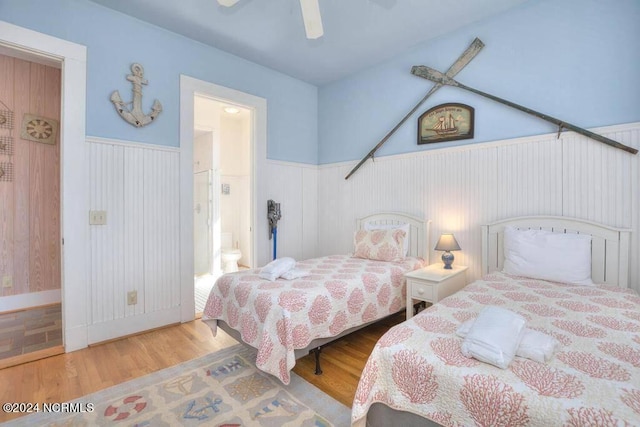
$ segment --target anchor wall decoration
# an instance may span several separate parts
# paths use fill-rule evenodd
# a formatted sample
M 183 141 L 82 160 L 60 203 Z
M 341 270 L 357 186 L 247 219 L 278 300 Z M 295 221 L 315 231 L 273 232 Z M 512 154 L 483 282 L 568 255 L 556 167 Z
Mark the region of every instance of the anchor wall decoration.
M 110 99 L 119 115 L 126 121 L 136 127 L 142 127 L 150 123 L 155 120 L 162 110 L 162 104 L 156 99 L 153 104 L 151 113 L 146 116 L 142 110 L 142 85 L 148 85 L 148 80 L 144 79 L 144 69 L 141 64 L 135 63 L 131 65 L 132 74 L 126 77 L 132 84 L 132 89 L 133 101 L 125 104 L 117 90 L 112 93 Z M 133 104 L 131 110 L 127 109 L 127 104 Z

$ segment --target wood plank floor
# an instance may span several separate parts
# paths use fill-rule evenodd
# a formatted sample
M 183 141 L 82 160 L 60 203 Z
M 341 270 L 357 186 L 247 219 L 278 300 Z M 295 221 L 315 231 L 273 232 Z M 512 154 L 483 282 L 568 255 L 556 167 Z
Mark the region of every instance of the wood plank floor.
M 94 346 L 84 349 L 0 370 L 0 402 L 65 402 L 103 389 L 216 351 L 237 343 L 221 330 L 214 339 L 209 328 L 199 320 L 177 325 Z M 326 347 L 322 352 L 321 361 L 324 375 L 314 376 L 315 360 L 313 355 L 298 360 L 294 372 L 350 408 L 360 374 L 373 347 L 380 336 L 392 326 L 404 320 L 404 314 L 398 314 L 354 333 Z M 21 414 L 6 414 L 0 411 L 0 423 L 17 417 Z

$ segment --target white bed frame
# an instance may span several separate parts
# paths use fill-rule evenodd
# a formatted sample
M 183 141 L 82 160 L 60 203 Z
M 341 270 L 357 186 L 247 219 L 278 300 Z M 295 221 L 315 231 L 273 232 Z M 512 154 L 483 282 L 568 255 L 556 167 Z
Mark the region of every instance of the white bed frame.
M 570 233 L 587 234 L 592 236 L 592 279 L 595 283 L 602 284 L 617 285 L 621 287 L 629 287 L 630 230 L 612 227 L 593 222 L 569 217 L 551 216 L 528 216 L 507 219 L 482 226 L 482 275 L 502 270 L 504 257 L 503 244 L 503 231 L 505 226 L 510 226 L 520 229 L 541 229 L 559 233 Z

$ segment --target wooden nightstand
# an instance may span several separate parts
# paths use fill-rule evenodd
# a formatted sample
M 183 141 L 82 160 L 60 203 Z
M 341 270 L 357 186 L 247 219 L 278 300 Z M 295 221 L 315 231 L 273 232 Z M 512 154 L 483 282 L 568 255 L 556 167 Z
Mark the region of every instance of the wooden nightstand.
M 413 317 L 413 300 L 418 300 L 428 302 L 433 304 L 463 288 L 467 284 L 466 275 L 467 266 L 453 265 L 451 270 L 444 269 L 443 263 L 436 263 L 428 266 L 405 274 L 406 282 L 407 301 L 406 314 L 407 319 Z

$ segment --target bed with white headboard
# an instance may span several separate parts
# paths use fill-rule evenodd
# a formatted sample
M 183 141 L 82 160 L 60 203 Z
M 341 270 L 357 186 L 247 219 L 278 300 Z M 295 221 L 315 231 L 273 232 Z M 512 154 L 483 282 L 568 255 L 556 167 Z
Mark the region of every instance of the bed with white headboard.
M 404 213 L 382 212 L 357 219 L 355 233 L 364 230 L 373 234 L 375 229 L 390 230 L 402 228 L 402 238 L 399 244 L 406 253 L 396 259 L 382 260 L 371 254 L 371 258 L 362 254 L 329 256 L 296 262 L 296 269 L 308 270 L 312 275 L 294 280 L 278 279 L 272 282 L 259 278 L 260 269 L 242 271 L 225 275 L 218 279 L 209 296 L 202 318 L 215 333 L 218 326 L 236 339 L 258 350 L 256 366 L 288 383 L 290 370 L 298 358 L 308 355 L 311 349 L 316 353 L 316 373 L 320 375 L 319 359 L 320 347 L 383 318 L 404 310 L 406 298 L 404 273 L 426 265 L 429 234 L 429 222 Z
M 517 229 L 537 229 L 550 231 L 558 233 L 568 233 L 585 234 L 591 236 L 591 275 L 594 283 L 617 285 L 623 287 L 628 287 L 629 283 L 630 230 L 612 227 L 576 218 L 553 216 L 524 216 L 499 221 L 482 226 L 482 275 L 502 270 L 504 257 L 503 237 L 504 227 L 513 227 Z
M 640 425 L 640 296 L 629 287 L 629 240 L 631 231 L 574 218 L 545 216 L 504 219 L 482 227 L 482 278 L 387 332 L 376 345 L 362 374 L 352 407 L 352 425 L 359 426 L 545 425 Z M 536 278 L 507 275 L 503 271 L 505 249 L 504 234 L 515 229 L 529 235 L 525 230 L 544 230 L 562 234 L 577 233 L 592 237 L 552 236 L 561 240 L 586 240 L 590 242 L 592 285 L 553 282 Z M 542 360 L 535 361 L 516 356 L 505 370 L 463 355 L 461 350 L 464 339 L 457 334 L 462 323 L 472 324 L 487 305 L 504 308 L 526 319 L 526 327 L 557 340 L 558 347 Z

